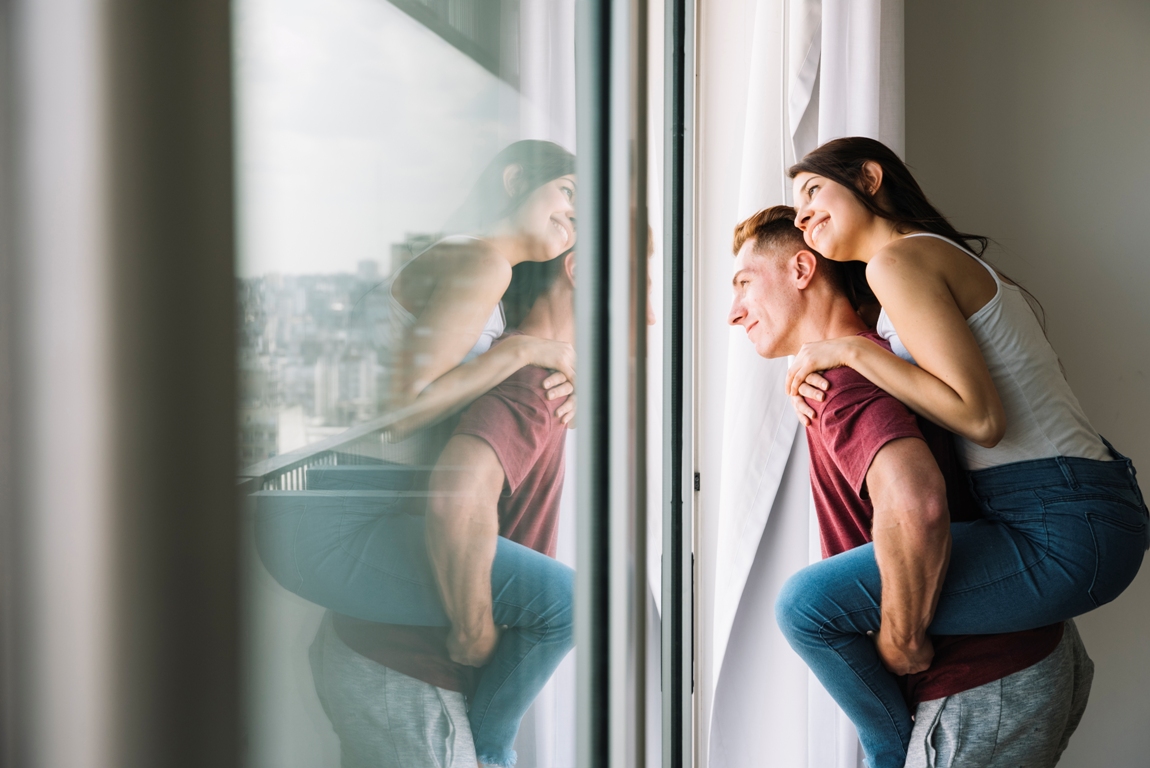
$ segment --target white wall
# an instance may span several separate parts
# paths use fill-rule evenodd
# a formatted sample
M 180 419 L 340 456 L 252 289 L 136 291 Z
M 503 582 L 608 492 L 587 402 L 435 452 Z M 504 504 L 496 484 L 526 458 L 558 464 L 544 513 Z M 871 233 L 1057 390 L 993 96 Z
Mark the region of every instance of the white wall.
M 907 158 L 928 195 L 959 229 L 987 235 L 999 242 L 989 254 L 997 265 L 1039 297 L 1047 312 L 1049 337 L 1062 358 L 1068 378 L 1095 426 L 1143 470 L 1143 488 L 1150 489 L 1150 256 L 1145 228 L 1150 210 L 1150 7 L 1146 0 L 1016 0 L 1007 4 L 992 0 L 906 0 L 906 90 Z M 1096 664 L 1095 682 L 1086 716 L 1061 765 L 1067 768 L 1150 766 L 1150 568 L 1145 568 L 1130 589 L 1115 602 L 1078 620 L 1081 633 Z

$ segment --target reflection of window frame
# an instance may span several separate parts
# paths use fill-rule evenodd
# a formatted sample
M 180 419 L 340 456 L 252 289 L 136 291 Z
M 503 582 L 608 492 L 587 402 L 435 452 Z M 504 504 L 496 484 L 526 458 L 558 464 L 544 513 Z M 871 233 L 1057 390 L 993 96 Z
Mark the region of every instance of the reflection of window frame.
M 502 44 L 507 22 L 518 24 L 518 0 L 388 0 L 395 6 L 493 74 L 514 86 L 518 87 L 518 67 L 505 65 L 502 54 L 509 47 Z M 460 17 L 468 17 L 473 28 L 469 33 Z

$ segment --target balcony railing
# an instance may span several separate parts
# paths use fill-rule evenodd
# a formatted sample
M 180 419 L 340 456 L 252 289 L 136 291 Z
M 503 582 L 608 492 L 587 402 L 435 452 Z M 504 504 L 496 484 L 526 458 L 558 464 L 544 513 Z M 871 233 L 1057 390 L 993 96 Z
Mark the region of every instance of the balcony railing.
M 394 416 L 388 415 L 354 426 L 338 434 L 287 453 L 264 460 L 241 470 L 238 480 L 241 493 L 248 494 L 259 491 L 282 490 L 301 491 L 308 490 L 308 470 L 326 466 L 369 465 L 382 463 L 380 459 L 373 456 L 372 451 L 376 453 L 383 433 L 394 421 Z

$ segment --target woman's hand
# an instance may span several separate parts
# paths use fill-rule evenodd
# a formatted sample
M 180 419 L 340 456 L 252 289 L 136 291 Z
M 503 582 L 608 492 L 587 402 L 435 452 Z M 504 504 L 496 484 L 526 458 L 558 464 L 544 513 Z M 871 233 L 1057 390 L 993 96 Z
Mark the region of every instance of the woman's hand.
M 790 395 L 791 402 L 801 424 L 805 427 L 809 427 L 816 417 L 816 411 L 805 401 L 808 399 L 820 402 L 825 399 L 825 393 L 829 387 L 829 381 L 819 373 L 813 372 L 806 376 L 804 380 L 799 383 L 797 395 Z
M 469 666 L 480 667 L 486 664 L 494 653 L 498 645 L 503 629 L 488 621 L 477 633 L 466 633 L 453 630 L 448 634 L 446 645 L 450 659 L 457 663 Z
M 571 344 L 563 342 L 527 336 L 523 336 L 528 346 L 525 353 L 530 364 L 555 371 L 542 382 L 548 400 L 567 399 L 555 410 L 555 416 L 563 424 L 573 428 L 576 409 L 575 382 L 575 351 Z
M 804 398 L 820 402 L 825 399 L 825 393 L 829 387 L 829 381 L 818 372 L 847 365 L 853 337 L 844 338 L 804 344 L 800 349 L 787 373 L 785 388 L 800 422 L 805 427 L 810 426 L 816 416 L 814 409 L 808 404 Z
M 820 390 L 825 391 L 827 384 L 825 377 L 817 376 L 818 372 L 840 367 L 851 367 L 859 337 L 849 336 L 840 338 L 803 344 L 788 370 L 785 385 L 786 394 L 794 396 L 799 395 L 811 396 L 816 395 L 814 399 L 822 400 Z

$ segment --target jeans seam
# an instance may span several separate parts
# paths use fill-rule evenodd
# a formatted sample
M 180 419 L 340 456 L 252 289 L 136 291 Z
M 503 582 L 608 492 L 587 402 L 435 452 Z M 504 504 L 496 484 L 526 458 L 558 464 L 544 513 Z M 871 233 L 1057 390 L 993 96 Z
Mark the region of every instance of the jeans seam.
M 826 629 L 840 619 L 862 613 L 869 613 L 872 609 L 867 608 L 841 613 L 824 621 L 817 630 L 820 639 L 827 648 L 835 653 L 840 660 L 855 676 L 879 703 L 887 714 L 892 726 L 897 734 L 898 728 L 894 714 L 886 703 L 870 684 L 854 667 L 846 658 L 841 651 L 828 642 Z M 904 760 L 907 747 L 905 743 L 903 744 Z M 847 633 L 835 632 L 839 635 L 857 633 Z
M 1032 562 L 1017 571 L 1002 576 L 996 579 L 953 591 L 944 590 L 941 594 L 943 596 L 960 595 L 979 590 L 1026 573 L 1033 570 L 1048 557 L 1051 549 L 1050 540 L 1049 525 L 1045 509 L 1045 504 L 1043 501 L 1043 514 L 1042 518 L 1044 538 L 1040 556 Z M 995 520 L 996 524 L 1012 527 L 1000 521 Z
M 340 513 L 338 548 L 351 560 L 362 566 L 391 578 L 410 584 L 418 586 L 427 586 L 426 581 L 410 578 L 375 565 L 352 551 L 346 544 L 346 540 L 355 536 L 355 533 L 348 535 L 344 534 L 345 519 L 348 514 L 345 510 Z M 364 523 L 365 525 L 376 522 L 378 517 Z
M 522 654 L 518 662 L 509 671 L 497 688 L 492 692 L 483 708 L 483 711 L 477 723 L 473 723 L 473 736 L 482 726 L 490 709 L 490 703 L 503 689 L 507 682 L 519 668 L 530 653 L 534 651 L 546 638 L 551 631 L 551 622 L 546 620 L 543 615 L 525 608 L 519 608 L 519 610 L 529 613 L 544 624 L 539 639 L 531 643 L 526 652 Z M 493 601 L 493 605 L 512 605 L 504 601 Z M 472 700 L 472 710 L 476 709 Z

